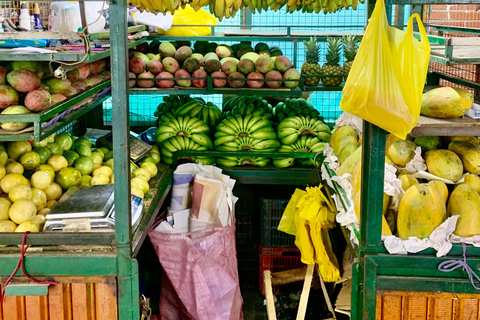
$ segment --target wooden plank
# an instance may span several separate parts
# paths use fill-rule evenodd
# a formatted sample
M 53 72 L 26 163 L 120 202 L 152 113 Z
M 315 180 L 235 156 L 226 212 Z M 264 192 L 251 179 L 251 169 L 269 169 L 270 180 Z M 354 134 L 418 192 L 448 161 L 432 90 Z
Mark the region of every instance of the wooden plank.
M 419 296 L 409 298 L 410 308 L 409 310 L 410 316 L 408 319 L 415 320 L 427 320 L 428 301 L 426 296 L 418 295 Z
M 95 286 L 96 312 L 96 316 L 98 320 L 105 319 L 117 319 L 117 290 L 116 281 L 112 283 L 107 284 L 103 283 L 96 283 Z
M 402 302 L 402 297 L 398 295 L 394 296 L 392 295 L 388 295 L 383 297 L 382 306 L 382 320 L 401 320 Z
M 449 39 L 451 47 L 452 46 L 480 46 L 480 37 L 453 37 Z
M 306 272 L 307 271 L 307 267 L 304 267 L 300 268 L 283 271 L 277 272 L 271 274 L 271 278 L 272 286 L 284 285 L 287 284 L 295 282 L 304 281 Z
M 3 320 L 26 320 L 25 315 L 25 302 L 24 297 L 20 296 L 5 296 L 3 302 Z
M 271 274 L 270 270 L 265 270 L 263 274 L 265 291 L 267 313 L 267 316 L 268 320 L 276 320 L 275 304 L 274 299 L 272 286 L 271 279 Z
M 306 311 L 308 300 L 309 295 L 311 287 L 315 265 L 308 265 L 305 277 L 304 285 L 302 291 L 299 304 L 296 320 L 304 320 L 305 318 Z
M 72 320 L 72 310 L 71 284 L 59 284 L 58 285 L 50 286 L 48 299 L 49 305 L 49 310 L 50 320 Z
M 48 309 L 48 300 L 47 296 L 25 296 L 26 315 L 26 319 L 31 320 L 49 320 Z
M 478 318 L 478 307 L 479 303 L 478 299 L 470 299 L 466 298 L 468 299 L 459 299 L 459 313 L 457 318 L 460 320 L 477 320 Z
M 439 135 L 446 136 L 459 135 L 457 136 L 467 135 L 471 135 L 480 136 L 480 120 L 476 120 L 465 116 L 461 118 L 447 119 L 439 119 L 422 116 L 420 116 L 417 125 L 412 129 L 411 134 L 413 137 L 424 136 L 434 136 Z
M 86 284 L 78 284 L 74 283 L 76 284 L 71 284 L 72 300 L 72 308 L 73 320 L 90 320 L 88 316 L 87 287 Z

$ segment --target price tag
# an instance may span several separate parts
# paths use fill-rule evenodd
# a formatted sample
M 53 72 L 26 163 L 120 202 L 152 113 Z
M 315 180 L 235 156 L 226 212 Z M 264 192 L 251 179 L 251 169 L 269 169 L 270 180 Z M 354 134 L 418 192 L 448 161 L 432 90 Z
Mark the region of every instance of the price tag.
M 84 218 L 80 219 L 66 219 L 62 220 L 62 221 L 64 225 L 63 232 L 87 232 L 91 231 L 91 223 L 89 218 Z

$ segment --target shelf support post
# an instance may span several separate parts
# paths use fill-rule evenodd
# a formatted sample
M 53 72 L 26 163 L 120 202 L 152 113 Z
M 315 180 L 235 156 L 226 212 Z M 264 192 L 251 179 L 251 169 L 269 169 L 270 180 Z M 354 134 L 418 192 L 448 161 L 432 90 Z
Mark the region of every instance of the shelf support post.
M 112 74 L 112 123 L 114 158 L 115 186 L 115 205 L 116 227 L 115 231 L 117 246 L 118 298 L 118 318 L 122 320 L 139 319 L 139 303 L 138 268 L 137 261 L 132 258 L 131 235 L 130 172 L 129 131 L 129 109 L 128 86 L 128 48 L 127 13 L 126 2 L 116 1 L 109 7 L 110 15 L 111 66 Z

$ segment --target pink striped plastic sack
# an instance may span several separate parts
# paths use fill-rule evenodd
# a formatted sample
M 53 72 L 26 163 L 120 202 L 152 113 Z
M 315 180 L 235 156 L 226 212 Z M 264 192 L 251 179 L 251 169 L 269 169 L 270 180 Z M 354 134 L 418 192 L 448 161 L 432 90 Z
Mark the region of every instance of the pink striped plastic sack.
M 235 236 L 235 224 L 227 226 L 187 233 L 161 233 L 153 229 L 149 232 L 149 236 L 163 269 L 160 300 L 161 320 L 243 320 L 242 306 L 243 302 L 240 291 L 236 253 Z

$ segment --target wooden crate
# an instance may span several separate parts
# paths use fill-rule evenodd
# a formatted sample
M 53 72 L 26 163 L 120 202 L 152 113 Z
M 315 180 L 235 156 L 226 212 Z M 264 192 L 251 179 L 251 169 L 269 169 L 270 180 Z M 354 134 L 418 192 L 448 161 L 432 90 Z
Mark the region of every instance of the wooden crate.
M 377 293 L 376 320 L 475 320 L 480 319 L 480 294 L 459 294 L 443 293 L 421 292 L 397 292 L 386 291 Z
M 112 320 L 117 319 L 117 283 L 115 277 L 55 277 L 54 280 L 59 284 L 49 286 L 48 292 L 48 296 L 5 296 L 3 304 L 0 304 L 0 320 Z M 6 279 L 2 278 L 2 286 Z

